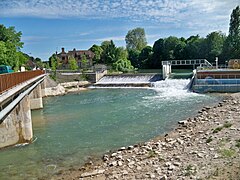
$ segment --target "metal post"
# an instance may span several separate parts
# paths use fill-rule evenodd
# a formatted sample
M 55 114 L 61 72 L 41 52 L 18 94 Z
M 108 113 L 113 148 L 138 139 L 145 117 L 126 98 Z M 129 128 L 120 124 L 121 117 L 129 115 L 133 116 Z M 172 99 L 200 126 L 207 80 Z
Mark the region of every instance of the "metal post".
M 218 69 L 218 58 L 217 56 L 215 62 L 216 60 L 216 69 Z

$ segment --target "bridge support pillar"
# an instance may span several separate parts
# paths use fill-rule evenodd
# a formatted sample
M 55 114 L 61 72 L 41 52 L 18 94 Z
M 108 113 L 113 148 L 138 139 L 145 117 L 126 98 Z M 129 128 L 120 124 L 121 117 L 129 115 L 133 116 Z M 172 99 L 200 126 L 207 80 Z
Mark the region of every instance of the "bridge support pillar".
M 31 141 L 33 136 L 32 125 L 31 113 L 30 106 L 30 101 L 29 96 L 25 96 L 15 108 L 13 109 L 9 115 L 7 115 L 0 125 L 0 148 L 5 147 L 16 144 L 23 143 L 27 143 Z
M 41 84 L 42 97 L 46 97 L 46 77 L 45 77 Z
M 30 98 L 30 107 L 33 111 L 35 109 L 39 109 L 43 108 L 42 95 L 42 91 L 41 84 L 37 85 L 35 89 L 31 92 L 29 96 Z

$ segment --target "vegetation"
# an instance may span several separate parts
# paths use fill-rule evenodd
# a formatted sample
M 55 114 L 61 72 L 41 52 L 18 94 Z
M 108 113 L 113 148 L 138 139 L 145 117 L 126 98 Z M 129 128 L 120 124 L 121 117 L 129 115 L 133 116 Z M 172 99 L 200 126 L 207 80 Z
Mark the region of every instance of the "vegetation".
M 213 133 L 217 133 L 223 129 L 224 128 L 228 128 L 232 126 L 232 124 L 228 122 L 225 122 L 225 124 L 221 126 L 216 128 L 216 129 L 213 130 Z
M 210 136 L 206 141 L 206 143 L 210 143 L 213 139 L 212 140 L 212 136 Z
M 71 70 L 77 70 L 78 68 L 77 62 L 75 58 L 71 57 L 69 60 L 69 65 Z
M 22 33 L 20 32 L 16 32 L 15 28 L 14 27 L 10 27 L 8 28 L 1 24 L 0 25 L 0 64 L 8 65 L 9 66 L 13 67 L 15 71 L 17 71 L 21 65 L 26 63 L 27 59 L 27 58 L 20 50 L 23 46 L 23 42 L 21 42 L 21 37 Z
M 233 157 L 235 154 L 236 153 L 234 149 L 221 149 L 220 152 L 223 157 Z

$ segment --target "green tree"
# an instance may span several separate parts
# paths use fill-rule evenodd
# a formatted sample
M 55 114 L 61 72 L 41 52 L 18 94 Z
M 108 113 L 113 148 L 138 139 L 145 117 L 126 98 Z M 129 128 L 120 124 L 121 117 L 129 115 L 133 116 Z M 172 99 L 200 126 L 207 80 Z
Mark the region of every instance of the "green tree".
M 141 51 L 134 49 L 129 49 L 128 52 L 128 58 L 131 62 L 132 65 L 137 68 L 138 66 L 139 68 L 139 56 L 141 52 Z
M 94 63 L 102 63 L 101 58 L 102 53 L 103 51 L 102 47 L 95 44 L 89 49 L 94 53 L 94 58 L 93 59 Z
M 142 49 L 141 53 L 139 55 L 139 63 L 137 68 L 150 68 L 151 60 L 152 60 L 153 48 L 150 46 L 146 46 L 146 47 Z
M 114 64 L 113 62 L 113 68 L 118 71 L 125 72 L 133 71 L 134 69 L 134 68 L 131 64 L 131 62 L 127 59 L 121 59 L 117 60 Z
M 56 71 L 56 70 L 58 66 L 58 58 L 56 54 L 53 54 L 49 59 L 49 65 L 52 70 L 52 71 Z
M 154 42 L 153 49 L 153 57 L 151 63 L 151 68 L 157 68 L 161 67 L 161 63 L 164 59 L 163 54 L 164 56 L 164 51 L 165 45 L 164 40 L 165 39 L 162 38 L 158 39 L 158 40 Z
M 128 50 L 133 49 L 141 51 L 147 44 L 145 33 L 145 30 L 142 28 L 134 28 L 136 29 L 129 30 L 125 38 L 126 44 L 126 46 Z
M 186 46 L 184 50 L 184 53 L 185 59 L 196 59 L 203 58 L 204 56 L 204 52 L 202 50 L 204 46 L 203 47 L 204 39 L 205 38 L 202 38 L 198 35 L 194 36 L 190 36 L 186 41 Z
M 205 58 L 211 62 L 213 63 L 214 62 L 216 57 L 219 57 L 222 53 L 223 47 L 226 37 L 222 32 L 213 32 L 209 34 L 208 34 L 204 40 L 203 44 L 204 48 L 202 50 L 204 53 L 204 58 Z
M 232 12 L 230 21 L 229 34 L 227 38 L 225 43 L 224 44 L 223 52 L 223 56 L 225 59 L 238 58 L 240 57 L 240 9 L 238 5 Z
M 18 70 L 21 64 L 19 61 L 19 53 L 21 47 L 22 49 L 23 44 L 21 41 L 21 37 L 22 33 L 20 32 L 16 32 L 14 27 L 12 27 L 6 28 L 4 25 L 0 24 L 0 63 L 3 64 L 11 66 L 16 70 Z
M 78 66 L 75 58 L 71 57 L 70 56 L 68 63 L 69 61 L 69 66 L 71 70 L 77 70 L 78 68 Z
M 113 41 L 111 40 L 109 41 L 104 41 L 101 45 L 101 46 L 103 50 L 102 55 L 102 57 L 101 57 L 104 63 L 107 64 L 111 64 L 117 61 L 116 56 L 116 47 Z

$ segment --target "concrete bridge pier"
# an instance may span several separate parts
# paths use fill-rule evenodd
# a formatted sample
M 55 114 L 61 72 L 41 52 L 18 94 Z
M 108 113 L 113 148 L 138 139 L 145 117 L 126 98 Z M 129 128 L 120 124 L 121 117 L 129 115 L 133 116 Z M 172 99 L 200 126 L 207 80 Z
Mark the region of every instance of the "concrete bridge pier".
M 33 137 L 32 124 L 31 114 L 30 103 L 30 99 L 29 94 L 22 99 L 19 103 L 12 111 L 9 115 L 7 115 L 0 125 L 0 148 L 2 147 L 6 147 L 12 145 L 22 143 L 26 143 L 31 141 Z
M 33 110 L 37 109 L 41 109 L 43 108 L 42 93 L 42 88 L 40 83 L 39 85 L 37 85 L 35 89 L 32 89 L 34 90 L 30 93 L 29 98 L 30 96 L 30 108 Z

